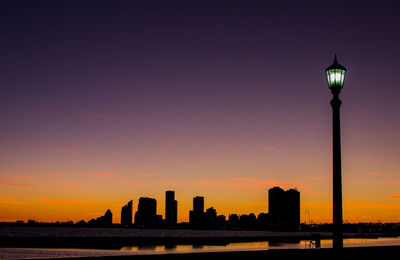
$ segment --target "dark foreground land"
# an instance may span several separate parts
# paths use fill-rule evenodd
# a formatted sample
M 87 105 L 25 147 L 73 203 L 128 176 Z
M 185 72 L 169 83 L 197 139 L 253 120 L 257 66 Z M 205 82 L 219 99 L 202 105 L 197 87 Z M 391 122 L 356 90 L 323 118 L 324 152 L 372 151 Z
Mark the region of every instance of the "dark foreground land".
M 381 247 L 367 247 L 345 248 L 341 251 L 337 251 L 333 249 L 299 249 L 277 250 L 250 251 L 230 252 L 193 253 L 170 254 L 156 255 L 143 255 L 121 256 L 98 257 L 80 258 L 73 258 L 76 259 L 86 259 L 90 260 L 99 259 L 131 259 L 146 260 L 159 259 L 164 260 L 172 259 L 176 260 L 185 259 L 244 259 L 248 260 L 253 259 L 275 259 L 279 260 L 284 259 L 300 260 L 313 259 L 331 260 L 336 259 L 361 260 L 368 260 L 377 259 L 381 260 L 390 259 L 398 259 L 400 252 L 400 246 L 383 246 Z

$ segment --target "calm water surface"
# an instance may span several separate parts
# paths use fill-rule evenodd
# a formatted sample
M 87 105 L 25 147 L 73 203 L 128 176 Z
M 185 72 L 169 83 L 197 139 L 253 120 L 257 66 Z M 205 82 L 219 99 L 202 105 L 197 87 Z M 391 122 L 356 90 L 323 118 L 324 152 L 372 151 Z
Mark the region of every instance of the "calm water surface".
M 187 245 L 165 246 L 140 246 L 124 247 L 119 250 L 78 249 L 54 249 L 32 248 L 0 248 L 0 259 L 27 259 L 73 257 L 107 256 L 145 254 L 185 253 L 196 252 L 236 251 L 260 250 L 277 249 L 302 249 L 310 247 L 309 241 L 301 240 L 302 241 L 288 243 L 264 242 L 255 242 L 231 243 L 225 246 L 221 245 L 215 246 L 203 245 Z M 386 246 L 400 245 L 400 238 L 379 238 L 377 239 L 344 239 L 344 247 Z M 332 247 L 332 240 L 321 240 L 321 248 L 328 248 Z

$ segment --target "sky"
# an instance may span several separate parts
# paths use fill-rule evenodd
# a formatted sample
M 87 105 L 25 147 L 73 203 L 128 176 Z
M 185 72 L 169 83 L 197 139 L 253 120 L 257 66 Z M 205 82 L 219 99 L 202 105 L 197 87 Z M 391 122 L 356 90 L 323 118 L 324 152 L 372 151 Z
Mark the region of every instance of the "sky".
M 398 13 L 400 5 L 397 1 L 172 1 L 0 1 L 0 221 L 10 221 L 34 219 L 41 221 L 89 220 L 104 214 L 108 208 L 113 212 L 113 222 L 119 223 L 121 207 L 132 199 L 135 212 L 139 197 L 145 196 L 157 199 L 157 213 L 164 215 L 165 190 L 174 190 L 178 201 L 178 221 L 187 221 L 194 196 L 205 196 L 205 208 L 213 206 L 221 215 L 268 212 L 268 189 L 276 186 L 299 189 L 301 196 L 301 222 L 309 221 L 304 212 L 309 211 L 311 221 L 318 223 L 332 222 L 331 94 L 327 85 L 325 71 L 337 53 L 339 63 L 348 68 L 342 95 L 341 113 L 343 184 L 343 217 L 345 222 L 400 222 L 400 134 L 399 103 L 400 20 Z

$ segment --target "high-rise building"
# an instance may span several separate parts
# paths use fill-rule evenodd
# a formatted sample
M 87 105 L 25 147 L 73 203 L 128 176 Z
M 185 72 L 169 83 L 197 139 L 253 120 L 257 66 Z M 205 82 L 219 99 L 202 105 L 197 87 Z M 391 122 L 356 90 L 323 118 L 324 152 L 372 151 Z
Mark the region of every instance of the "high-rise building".
M 193 210 L 189 212 L 189 223 L 193 226 L 200 226 L 203 224 L 204 220 L 204 197 L 203 197 L 198 196 L 193 198 Z
M 127 203 L 127 204 L 122 207 L 121 212 L 121 225 L 124 226 L 128 226 L 132 225 L 132 221 L 133 207 L 133 202 L 132 200 Z
M 236 214 L 230 214 L 229 217 L 229 227 L 232 228 L 236 228 L 238 226 L 239 222 L 239 216 Z
M 193 211 L 197 213 L 204 213 L 204 197 L 198 196 L 197 196 L 193 198 Z
M 166 191 L 165 208 L 165 216 L 166 224 L 171 227 L 171 226 L 175 226 L 177 223 L 177 202 L 175 199 L 175 192 L 173 191 Z
M 203 215 L 203 222 L 202 224 L 207 227 L 215 227 L 217 218 L 217 214 L 216 210 L 212 207 L 210 209 L 209 207 Z
M 297 229 L 300 225 L 300 192 L 295 189 L 290 189 L 286 191 L 286 206 L 285 210 L 287 215 L 287 224 L 290 229 Z
M 268 190 L 268 212 L 272 215 L 277 217 L 282 215 L 283 213 L 285 192 L 282 188 L 278 187 L 274 187 Z M 277 221 L 279 220 L 278 218 Z
M 105 225 L 109 225 L 108 226 L 112 225 L 112 211 L 111 213 L 110 209 L 108 209 L 105 214 L 104 216 L 105 220 Z
M 157 204 L 156 200 L 152 198 L 142 197 L 139 199 L 138 210 L 135 215 L 135 225 L 142 227 L 151 228 L 156 226 L 160 224 L 162 218 L 161 216 L 156 214 L 156 210 Z
M 294 189 L 290 189 L 286 191 L 278 187 L 274 187 L 268 191 L 269 213 L 270 217 L 271 225 L 276 228 L 291 229 L 297 229 L 300 224 L 300 192 Z

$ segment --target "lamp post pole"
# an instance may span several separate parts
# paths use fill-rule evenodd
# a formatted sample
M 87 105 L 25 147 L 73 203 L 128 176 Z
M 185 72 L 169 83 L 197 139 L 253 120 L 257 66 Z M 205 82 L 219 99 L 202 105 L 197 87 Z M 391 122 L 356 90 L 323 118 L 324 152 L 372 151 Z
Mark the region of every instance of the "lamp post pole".
M 343 229 L 342 225 L 343 221 L 342 204 L 342 181 L 341 158 L 341 147 L 340 124 L 340 107 L 342 102 L 339 98 L 340 91 L 343 88 L 346 69 L 338 63 L 335 55 L 334 63 L 326 69 L 329 87 L 333 96 L 332 100 L 330 102 L 332 109 L 332 144 L 333 166 L 333 249 L 339 249 L 343 248 Z
M 334 228 L 333 235 L 333 248 L 338 249 L 343 248 L 343 235 L 342 224 L 343 220 L 342 209 L 342 192 L 341 151 L 340 121 L 340 107 L 342 102 L 339 98 L 339 91 L 333 91 L 332 89 L 333 98 L 330 102 L 332 109 L 332 128 L 333 132 L 332 134 L 333 140 L 332 144 L 333 158 L 333 224 Z

